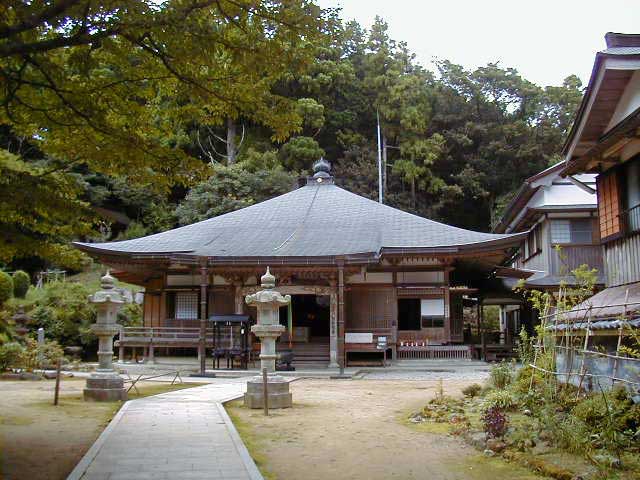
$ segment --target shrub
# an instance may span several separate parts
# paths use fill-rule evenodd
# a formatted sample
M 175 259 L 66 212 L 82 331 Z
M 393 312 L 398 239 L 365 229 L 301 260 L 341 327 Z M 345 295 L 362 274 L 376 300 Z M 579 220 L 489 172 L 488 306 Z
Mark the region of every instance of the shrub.
M 31 338 L 27 338 L 26 343 L 26 350 L 25 348 L 20 366 L 30 371 L 36 368 L 40 368 L 53 367 L 59 359 L 62 359 L 64 354 L 62 347 L 55 341 L 46 340 L 42 345 L 38 345 L 37 341 Z
M 508 421 L 506 416 L 499 407 L 489 407 L 484 413 L 481 418 L 485 432 L 489 438 L 502 438 L 506 433 L 508 426 Z
M 92 305 L 88 303 L 87 298 L 90 293 L 86 287 L 78 283 L 64 282 L 52 282 L 45 286 L 42 298 L 38 300 L 36 308 L 30 313 L 36 328 L 41 327 L 45 329 L 47 337 L 57 340 L 63 346 L 77 345 L 82 344 L 86 345 L 92 342 L 96 337 L 90 332 L 90 326 L 95 320 L 95 310 Z
M 482 389 L 482 386 L 478 384 L 471 384 L 463 389 L 462 392 L 466 397 L 471 398 L 478 396 Z
M 13 273 L 13 293 L 16 298 L 25 298 L 29 288 L 30 284 L 30 279 L 29 274 L 21 270 L 19 270 Z
M 513 378 L 513 364 L 510 362 L 503 361 L 492 366 L 490 373 L 491 382 L 495 387 L 499 389 L 503 389 L 510 384 Z
M 486 409 L 488 409 L 496 407 L 502 410 L 509 410 L 516 406 L 517 402 L 512 393 L 507 390 L 493 390 L 487 394 L 484 400 L 484 405 Z
M 0 371 L 5 371 L 11 368 L 17 368 L 21 366 L 21 364 L 25 349 L 22 345 L 16 342 L 11 342 L 0 345 Z
M 0 305 L 4 304 L 8 300 L 13 296 L 13 292 L 14 288 L 13 285 L 13 281 L 10 275 L 5 272 L 0 271 Z

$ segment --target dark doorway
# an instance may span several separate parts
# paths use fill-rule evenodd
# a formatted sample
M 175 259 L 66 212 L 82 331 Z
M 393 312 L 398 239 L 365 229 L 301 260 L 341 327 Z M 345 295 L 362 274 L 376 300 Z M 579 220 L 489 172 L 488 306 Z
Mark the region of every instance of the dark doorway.
M 398 299 L 398 330 L 421 330 L 421 306 L 420 299 Z
M 330 296 L 302 295 L 292 295 L 292 306 L 293 326 L 308 328 L 311 339 L 328 338 L 330 334 Z M 280 308 L 280 323 L 287 327 L 287 307 Z

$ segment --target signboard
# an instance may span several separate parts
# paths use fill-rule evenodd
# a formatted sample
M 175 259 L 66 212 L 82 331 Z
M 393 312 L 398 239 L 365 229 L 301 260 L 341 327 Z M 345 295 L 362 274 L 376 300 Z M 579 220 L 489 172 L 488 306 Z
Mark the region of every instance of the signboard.
M 385 336 L 379 336 L 377 339 L 377 349 L 382 350 L 386 350 L 387 346 L 387 337 Z
M 359 332 L 345 332 L 345 343 L 353 343 L 360 344 L 373 343 L 373 333 L 369 332 L 363 332 L 365 333 Z

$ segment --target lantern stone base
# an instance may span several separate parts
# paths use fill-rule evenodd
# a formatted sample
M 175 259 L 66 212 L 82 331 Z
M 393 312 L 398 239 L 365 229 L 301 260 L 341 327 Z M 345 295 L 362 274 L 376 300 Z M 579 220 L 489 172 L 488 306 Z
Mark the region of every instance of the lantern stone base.
M 292 406 L 292 395 L 289 390 L 289 382 L 277 375 L 272 375 L 268 377 L 267 387 L 268 393 L 268 405 L 269 409 L 288 408 Z M 244 405 L 249 408 L 256 409 L 264 407 L 263 382 L 261 377 L 256 377 L 247 382 L 247 391 L 244 396 Z
M 84 400 L 87 401 L 109 402 L 118 401 L 127 401 L 127 392 L 124 388 L 123 379 L 117 376 L 97 377 L 89 377 L 86 382 L 86 387 L 84 390 Z

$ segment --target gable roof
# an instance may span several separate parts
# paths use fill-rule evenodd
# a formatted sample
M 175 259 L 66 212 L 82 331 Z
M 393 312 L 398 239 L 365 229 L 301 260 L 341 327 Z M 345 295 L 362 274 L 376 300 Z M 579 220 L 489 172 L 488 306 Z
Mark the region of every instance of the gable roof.
M 76 247 L 91 254 L 138 256 L 181 255 L 202 257 L 253 258 L 320 257 L 354 255 L 377 256 L 384 252 L 452 253 L 477 249 L 516 247 L 523 235 L 505 235 L 476 232 L 455 227 L 417 216 L 373 201 L 345 190 L 329 182 L 323 183 L 311 183 L 285 194 L 249 207 L 186 226 L 141 238 L 116 242 L 98 243 L 73 242 Z
M 633 74 L 640 66 L 640 34 L 623 34 L 610 32 L 605 35 L 607 48 L 597 53 L 589 82 L 570 131 L 562 150 L 565 159 L 568 163 L 588 152 L 605 134 L 613 116 L 618 102 Z

